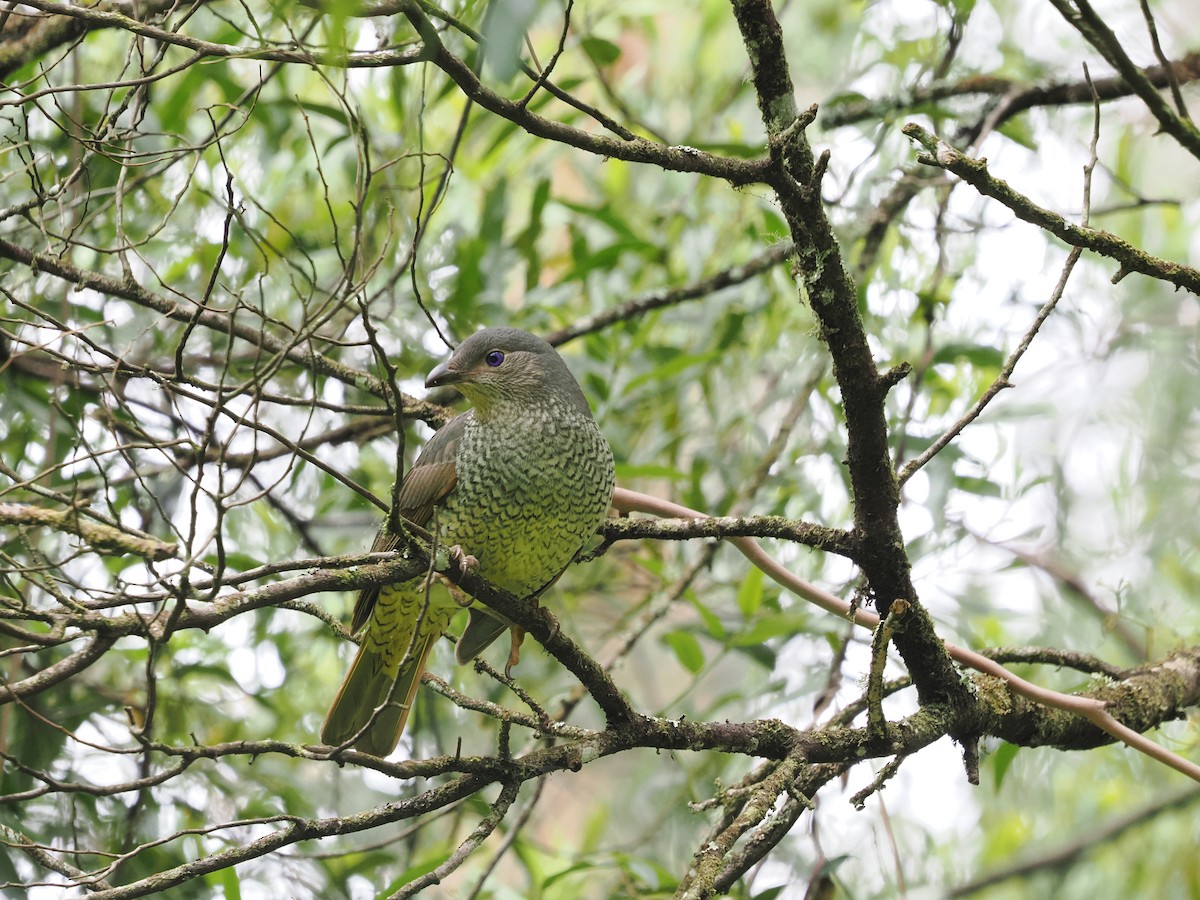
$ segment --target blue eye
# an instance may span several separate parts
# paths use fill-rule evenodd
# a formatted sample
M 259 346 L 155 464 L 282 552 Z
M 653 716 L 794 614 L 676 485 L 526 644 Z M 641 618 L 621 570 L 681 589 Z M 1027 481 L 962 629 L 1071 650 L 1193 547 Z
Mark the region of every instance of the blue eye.
M 501 365 L 505 358 L 504 353 L 499 350 L 491 350 L 486 354 L 485 359 L 486 364 L 490 367 L 497 367 Z

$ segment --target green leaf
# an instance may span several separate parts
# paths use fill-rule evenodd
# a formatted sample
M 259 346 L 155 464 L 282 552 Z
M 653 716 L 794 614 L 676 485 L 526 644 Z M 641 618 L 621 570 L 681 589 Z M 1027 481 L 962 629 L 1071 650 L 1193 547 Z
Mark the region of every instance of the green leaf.
M 682 373 L 694 368 L 708 365 L 719 358 L 719 352 L 713 351 L 699 354 L 690 354 L 681 352 L 669 361 L 649 371 L 630 380 L 627 386 L 627 390 L 631 391 L 647 383 L 654 383 L 666 381 Z
M 230 866 L 215 874 L 214 883 L 220 886 L 225 900 L 241 900 L 240 881 L 235 867 Z
M 748 646 L 762 644 L 774 638 L 790 638 L 807 630 L 810 617 L 798 607 L 790 610 L 757 615 L 747 630 L 738 633 L 731 642 L 733 646 Z
M 602 67 L 611 65 L 617 61 L 621 55 L 620 47 L 616 44 L 605 39 L 590 35 L 583 38 L 580 42 L 583 50 L 597 66 Z
M 993 770 L 993 783 L 994 787 L 998 792 L 1020 748 L 1016 745 L 1004 741 L 998 749 L 989 756 Z
M 1009 118 L 999 126 L 998 131 L 1012 141 L 1029 150 L 1036 152 L 1039 148 L 1039 144 L 1026 117 L 1017 116 Z
M 482 30 L 486 38 L 486 61 L 499 80 L 506 81 L 513 77 L 519 68 L 524 37 L 538 11 L 539 4 L 534 0 L 506 0 L 505 3 L 489 4 Z
M 752 566 L 740 585 L 737 597 L 737 604 L 743 615 L 748 618 L 754 615 L 760 608 L 763 596 L 763 571 L 756 566 Z
M 554 885 L 558 881 L 581 872 L 594 870 L 601 867 L 596 862 L 588 860 L 581 860 L 575 862 L 567 867 L 551 874 L 545 877 L 542 883 L 542 888 L 548 888 Z
M 539 282 L 542 270 L 542 260 L 537 250 L 537 242 L 543 230 L 543 216 L 550 194 L 550 179 L 540 179 L 536 185 L 530 205 L 529 220 L 527 226 L 514 240 L 514 245 L 526 264 L 525 287 L 527 291 L 534 289 Z
M 689 590 L 687 596 L 699 614 L 710 636 L 723 642 L 727 638 L 728 632 L 718 617 Z
M 765 644 L 757 643 L 743 646 L 736 646 L 732 648 L 737 654 L 749 658 L 766 671 L 771 673 L 775 668 L 777 657 L 777 653 Z M 735 698 L 735 695 L 731 695 L 731 700 Z
M 223 561 L 227 569 L 232 571 L 243 572 L 265 565 L 265 561 L 243 552 L 233 551 L 226 554 Z M 209 554 L 203 558 L 206 563 L 215 567 L 220 563 L 216 554 Z
M 847 105 L 853 105 L 855 106 L 869 102 L 867 97 L 862 93 L 855 91 L 845 91 L 836 93 L 825 99 L 822 105 L 822 112 L 829 115 L 835 112 L 839 107 Z
M 692 633 L 683 631 L 675 631 L 662 636 L 662 642 L 671 648 L 675 653 L 680 663 L 690 672 L 697 673 L 703 668 L 705 661 L 705 656 L 702 648 L 698 640 Z
M 954 486 L 958 489 L 974 495 L 990 497 L 1001 497 L 1002 493 L 1000 486 L 988 479 L 976 477 L 962 476 L 956 476 L 954 480 Z
M 409 882 L 429 873 L 436 868 L 442 861 L 436 849 L 428 851 L 425 860 L 410 866 L 397 877 L 389 883 L 379 896 L 388 896 Z
M 641 465 L 617 464 L 616 469 L 617 480 L 621 482 L 635 478 L 679 480 L 687 478 L 686 474 L 671 466 L 649 464 Z
M 938 347 L 931 359 L 931 364 L 935 365 L 941 363 L 956 362 L 964 360 L 978 367 L 998 369 L 1004 364 L 1004 354 L 998 347 L 982 344 L 951 342 Z

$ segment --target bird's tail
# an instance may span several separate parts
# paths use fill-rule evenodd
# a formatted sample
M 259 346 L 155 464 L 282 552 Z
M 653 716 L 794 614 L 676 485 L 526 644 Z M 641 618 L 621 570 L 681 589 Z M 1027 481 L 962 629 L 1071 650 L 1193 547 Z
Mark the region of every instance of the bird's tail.
M 487 613 L 473 607 L 469 609 L 470 619 L 462 635 L 457 641 L 455 649 L 456 661 L 461 664 L 470 662 L 510 626 Z
M 362 731 L 352 746 L 356 749 L 384 758 L 394 750 L 405 727 L 428 655 L 437 635 L 430 635 L 402 661 L 396 674 L 389 674 L 381 651 L 366 641 L 362 644 L 334 699 L 322 725 L 321 738 L 324 743 L 335 746 L 345 743 Z

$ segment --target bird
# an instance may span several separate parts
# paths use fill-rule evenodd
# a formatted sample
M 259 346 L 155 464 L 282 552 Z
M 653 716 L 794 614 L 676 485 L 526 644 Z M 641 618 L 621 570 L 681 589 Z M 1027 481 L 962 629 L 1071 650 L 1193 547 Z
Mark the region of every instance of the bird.
M 536 601 L 558 578 L 607 516 L 615 482 L 612 452 L 579 385 L 561 356 L 543 339 L 515 328 L 489 327 L 473 334 L 427 376 L 426 388 L 454 385 L 474 407 L 454 417 L 430 438 L 402 480 L 397 496 L 398 512 L 405 521 L 435 533 L 436 546 L 454 549 L 482 578 L 516 596 Z M 459 600 L 418 577 L 395 585 L 363 588 L 356 599 L 351 631 L 360 635 L 360 646 L 321 727 L 322 742 L 385 757 L 394 750 L 404 730 L 431 649 L 461 607 Z M 474 605 L 468 623 L 456 644 L 455 655 L 459 663 L 470 661 L 510 626 Z M 402 541 L 384 525 L 372 551 L 395 550 Z M 514 630 L 513 661 L 520 636 Z

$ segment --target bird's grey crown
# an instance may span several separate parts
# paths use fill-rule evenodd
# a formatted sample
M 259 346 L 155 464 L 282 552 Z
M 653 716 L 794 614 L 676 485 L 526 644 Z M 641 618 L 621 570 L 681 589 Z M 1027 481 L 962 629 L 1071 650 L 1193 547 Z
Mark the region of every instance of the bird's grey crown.
M 551 345 L 535 335 L 514 328 L 492 327 L 475 333 L 460 344 L 449 360 L 430 373 L 444 379 L 448 373 L 456 373 L 453 379 L 445 382 L 454 384 L 473 401 L 482 417 L 489 418 L 496 405 L 517 404 L 562 403 L 590 417 L 591 410 L 586 398 L 566 363 Z M 486 356 L 495 349 L 505 354 L 505 361 L 495 368 L 486 364 Z M 466 375 L 476 369 L 487 374 L 476 377 Z

